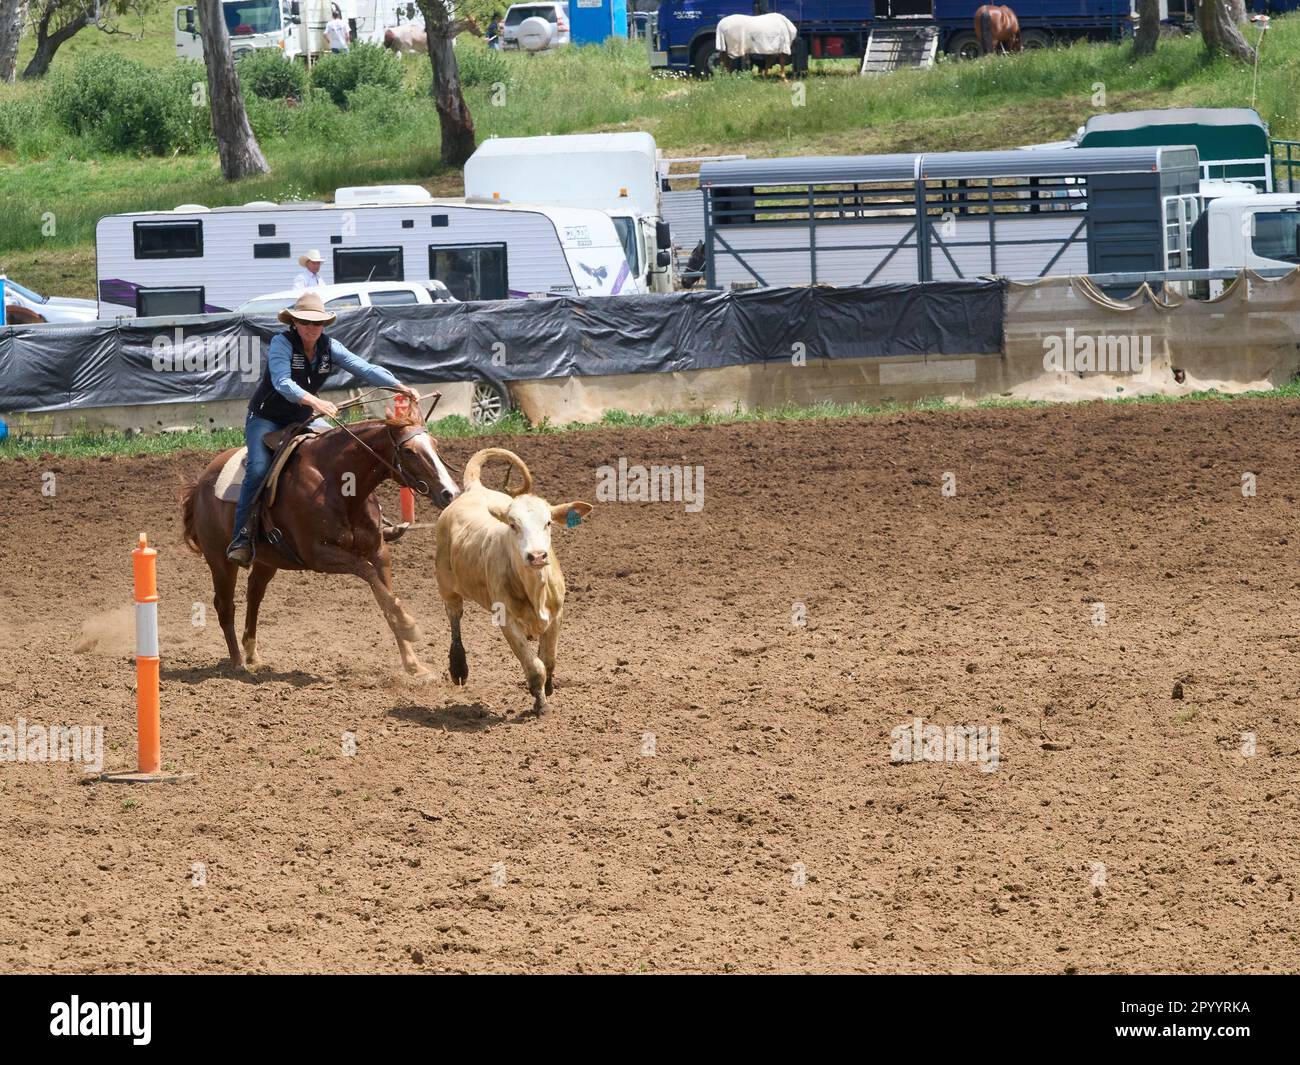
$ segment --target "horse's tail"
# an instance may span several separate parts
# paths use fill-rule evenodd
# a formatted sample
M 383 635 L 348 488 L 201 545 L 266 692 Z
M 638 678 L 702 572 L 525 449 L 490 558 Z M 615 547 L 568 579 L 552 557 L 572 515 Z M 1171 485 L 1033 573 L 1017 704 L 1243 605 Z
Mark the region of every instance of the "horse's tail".
M 467 490 L 473 485 L 481 482 L 481 469 L 486 461 L 493 458 L 505 459 L 522 473 L 524 483 L 520 491 L 513 494 L 525 494 L 531 492 L 533 484 L 532 476 L 526 464 L 514 453 L 506 449 L 493 447 L 482 449 L 471 456 L 466 465 L 462 481 L 463 489 Z
M 988 6 L 983 6 L 976 13 L 977 36 L 982 54 L 989 54 L 994 51 L 995 45 L 992 28 L 992 14 Z
M 199 492 L 199 482 L 195 481 L 184 488 L 181 495 L 183 527 L 183 538 L 186 545 L 197 554 L 202 554 L 202 549 L 197 535 L 195 510 Z

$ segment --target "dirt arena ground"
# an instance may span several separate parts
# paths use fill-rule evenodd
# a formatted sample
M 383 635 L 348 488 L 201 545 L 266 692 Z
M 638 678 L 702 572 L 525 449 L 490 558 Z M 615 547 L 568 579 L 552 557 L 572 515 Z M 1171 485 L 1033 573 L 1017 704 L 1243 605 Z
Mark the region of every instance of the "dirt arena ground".
M 580 433 L 501 441 L 524 455 L 551 501 L 594 497 L 598 466 L 618 461 L 703 465 L 707 505 L 692 515 L 679 503 L 606 503 L 580 528 L 555 534 L 571 590 L 552 711 L 533 719 L 519 668 L 483 610 L 466 613 L 469 687 L 445 680 L 447 625 L 432 581 L 432 532 L 416 530 L 395 548 L 397 589 L 424 627 L 423 657 L 442 674 L 429 685 L 407 683 L 370 592 L 357 580 L 288 574 L 275 578 L 262 615 L 263 671 L 250 678 L 223 671 L 219 629 L 191 625 L 192 603 L 211 599 L 207 569 L 181 545 L 175 491 L 206 459 L 0 462 L 0 722 L 104 724 L 110 769 L 134 762 L 130 546 L 142 528 L 160 545 L 165 760 L 196 776 L 179 786 L 84 785 L 72 764 L 0 764 L 0 972 L 441 971 L 1298 972 L 1297 878 L 1300 537 L 1295 528 L 1300 404 L 1269 401 L 901 414 L 872 420 Z M 1000 729 L 996 770 L 965 761 L 891 762 L 891 731 L 914 720 Z M 480 442 L 450 441 L 442 449 L 457 470 Z M 55 499 L 39 492 L 47 468 L 58 477 Z M 1242 496 L 1243 473 L 1255 474 L 1257 495 Z

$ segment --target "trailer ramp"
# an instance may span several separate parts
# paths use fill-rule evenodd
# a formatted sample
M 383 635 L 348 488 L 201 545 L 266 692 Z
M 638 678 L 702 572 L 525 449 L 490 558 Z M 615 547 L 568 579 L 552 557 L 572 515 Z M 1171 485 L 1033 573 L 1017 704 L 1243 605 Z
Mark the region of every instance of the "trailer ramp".
M 938 28 L 932 25 L 906 25 L 873 28 L 869 36 L 860 71 L 861 76 L 886 73 L 905 68 L 924 68 L 933 66 L 936 60 L 939 40 Z

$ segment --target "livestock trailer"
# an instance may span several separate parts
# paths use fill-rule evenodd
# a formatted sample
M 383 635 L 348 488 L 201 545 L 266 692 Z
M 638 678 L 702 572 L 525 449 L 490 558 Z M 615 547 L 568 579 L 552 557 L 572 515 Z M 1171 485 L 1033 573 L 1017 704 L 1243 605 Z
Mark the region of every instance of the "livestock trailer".
M 650 21 L 647 43 L 651 68 L 708 74 L 719 61 L 714 39 L 717 23 L 728 14 L 778 12 L 789 18 L 799 31 L 792 60 L 797 73 L 807 69 L 808 59 L 867 58 L 882 44 L 895 61 L 871 65 L 868 69 L 882 71 L 902 66 L 933 63 L 936 50 L 970 59 L 980 54 L 974 28 L 974 13 L 984 0 L 720 0 L 662 0 Z M 1131 33 L 1134 0 L 1018 0 L 1014 5 L 1026 49 L 1074 39 L 1115 40 Z M 929 48 L 914 47 L 917 37 L 933 42 Z M 1170 17 L 1166 0 L 1160 2 L 1162 20 Z
M 1188 269 L 1193 227 L 1199 214 L 1199 161 L 1194 146 L 880 155 L 727 161 L 703 164 L 699 173 L 705 208 L 706 282 L 710 287 L 824 284 L 847 286 L 875 283 L 965 279 L 996 275 L 1025 280 L 1051 275 Z
M 228 207 L 180 206 L 173 210 L 119 214 L 100 218 L 96 230 L 98 296 L 101 317 L 219 312 L 234 309 L 253 297 L 292 287 L 301 253 L 319 248 L 325 257 L 320 272 L 325 284 L 373 281 L 442 280 L 459 299 L 490 300 L 544 294 L 591 296 L 646 291 L 630 270 L 616 227 L 607 212 L 591 209 L 434 199 L 416 185 L 336 190 L 336 203 L 259 203 Z

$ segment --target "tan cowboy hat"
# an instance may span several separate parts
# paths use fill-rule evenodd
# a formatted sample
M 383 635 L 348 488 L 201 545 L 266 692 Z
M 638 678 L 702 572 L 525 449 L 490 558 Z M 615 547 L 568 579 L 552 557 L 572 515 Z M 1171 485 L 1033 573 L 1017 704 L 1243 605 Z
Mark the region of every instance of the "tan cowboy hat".
M 311 262 L 323 263 L 323 259 L 318 249 L 312 249 L 303 255 L 299 256 L 298 261 L 299 265 L 305 267 Z
M 296 321 L 311 324 L 328 325 L 336 320 L 336 314 L 325 310 L 320 296 L 313 292 L 304 292 L 293 306 L 281 310 L 277 316 L 282 323 L 289 325 Z

